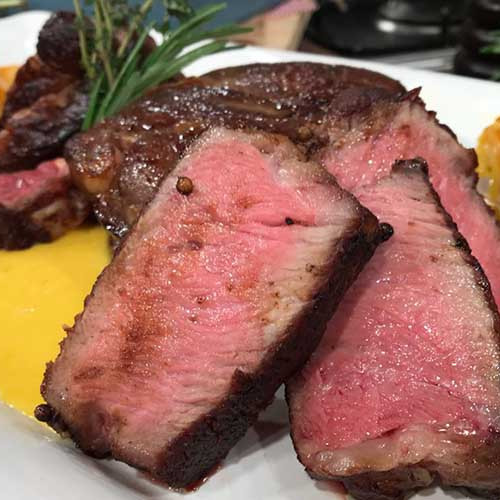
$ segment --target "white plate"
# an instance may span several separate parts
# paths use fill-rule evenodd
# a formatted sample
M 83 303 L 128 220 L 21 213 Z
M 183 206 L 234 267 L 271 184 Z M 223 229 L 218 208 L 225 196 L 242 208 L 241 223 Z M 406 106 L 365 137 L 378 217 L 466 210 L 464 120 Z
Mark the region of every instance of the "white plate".
M 278 396 L 275 402 L 261 417 L 260 421 L 233 450 L 219 471 L 199 490 L 186 496 L 153 484 L 128 466 L 111 461 L 98 461 L 87 458 L 75 449 L 70 442 L 61 440 L 49 430 L 0 403 L 0 498 L 8 500 L 119 500 L 138 499 L 187 500 L 339 500 L 345 496 L 334 492 L 326 485 L 309 479 L 296 459 L 288 433 L 286 405 L 282 396 Z M 199 74 L 218 67 L 258 62 L 276 62 L 296 60 L 351 64 L 381 71 L 400 80 L 409 88 L 423 86 L 422 95 L 430 109 L 436 110 L 441 121 L 452 127 L 464 144 L 473 147 L 482 129 L 500 113 L 500 84 L 385 65 L 302 53 L 284 52 L 249 47 L 242 50 L 208 57 L 192 65 L 185 73 Z M 49 14 L 42 12 L 28 12 L 0 20 L 0 65 L 19 64 L 34 52 L 38 31 Z M 420 493 L 414 499 L 441 500 L 448 498 L 469 498 L 456 492 L 446 493 L 436 488 Z

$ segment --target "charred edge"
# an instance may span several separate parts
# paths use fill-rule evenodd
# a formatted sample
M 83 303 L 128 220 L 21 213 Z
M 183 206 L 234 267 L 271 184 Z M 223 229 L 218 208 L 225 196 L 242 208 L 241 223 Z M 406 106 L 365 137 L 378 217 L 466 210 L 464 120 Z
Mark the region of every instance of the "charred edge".
M 421 462 L 414 465 L 403 467 L 399 467 L 389 473 L 385 471 L 379 472 L 368 472 L 354 475 L 350 477 L 338 477 L 334 479 L 342 482 L 351 496 L 357 500 L 402 500 L 408 497 L 409 493 L 440 483 L 439 478 L 439 471 L 432 470 L 434 464 Z M 491 489 L 475 488 L 458 485 L 454 487 L 478 497 L 487 499 L 496 500 L 500 497 L 500 488 L 496 487 Z M 309 474 L 314 478 L 321 480 L 322 478 Z M 448 485 L 442 485 L 445 489 Z
M 8 209 L 0 205 L 0 248 L 8 250 L 17 250 L 29 248 L 36 243 L 43 242 L 48 242 L 52 239 L 50 233 L 42 226 L 32 221 L 30 214 L 23 211 L 17 211 Z
M 80 63 L 80 50 L 77 30 L 75 24 L 75 14 L 67 11 L 60 11 L 53 14 L 43 26 L 39 34 L 37 45 L 37 52 L 39 56 L 45 63 L 62 72 L 80 77 L 82 74 L 82 69 Z
M 442 204 L 439 196 L 433 187 L 427 174 L 425 180 L 445 220 L 447 226 L 452 230 L 454 241 L 454 246 L 461 251 L 463 260 L 474 269 L 475 278 L 477 283 L 481 289 L 491 312 L 492 312 L 494 321 L 494 329 L 499 340 L 499 352 L 500 350 L 500 315 L 491 288 L 490 283 L 478 260 L 472 255 L 471 250 L 467 241 L 459 231 L 457 226 L 450 215 L 445 209 Z
M 200 480 L 219 462 L 223 459 L 238 440 L 242 438 L 249 426 L 255 422 L 259 413 L 271 402 L 274 394 L 283 381 L 292 376 L 305 362 L 317 346 L 326 328 L 327 323 L 348 288 L 372 255 L 380 240 L 381 231 L 376 219 L 371 213 L 364 209 L 359 220 L 350 230 L 350 236 L 345 239 L 342 253 L 330 263 L 330 280 L 313 293 L 314 301 L 288 328 L 284 335 L 285 340 L 279 345 L 264 359 L 256 373 L 252 374 L 235 373 L 230 393 L 224 401 L 210 413 L 194 423 L 166 449 L 153 474 L 173 487 L 185 488 Z
M 5 121 L 5 129 L 9 131 L 9 139 L 2 148 L 2 153 L 0 157 L 0 170 L 6 172 L 19 170 L 20 164 L 24 170 L 36 167 L 40 162 L 61 156 L 63 153 L 64 145 L 68 138 L 80 130 L 88 103 L 88 96 L 84 91 L 83 84 L 77 82 L 66 87 L 60 92 L 43 96 L 51 99 L 41 98 L 34 106 L 38 108 L 36 113 L 30 115 L 31 123 L 25 124 L 22 119 L 18 119 L 17 112 Z M 59 101 L 64 96 L 67 106 L 53 104 L 55 99 Z M 44 116 L 50 112 L 51 120 L 47 121 Z
M 487 490 L 488 489 L 470 488 L 464 488 L 464 490 L 479 498 L 495 500 L 498 500 L 500 497 L 500 488 L 491 489 Z
M 494 321 L 494 328 L 500 343 L 500 315 L 494 298 L 492 292 L 490 283 L 479 262 L 472 254 L 468 242 L 459 231 L 457 226 L 450 215 L 445 209 L 442 204 L 439 196 L 433 187 L 427 172 L 421 168 L 403 168 L 397 164 L 403 164 L 407 165 L 413 163 L 420 162 L 426 163 L 423 159 L 418 159 L 396 162 L 392 171 L 407 171 L 420 172 L 429 189 L 432 196 L 436 202 L 438 209 L 441 213 L 447 226 L 451 229 L 453 236 L 453 246 L 461 251 L 463 260 L 474 269 L 476 282 L 482 290 L 487 303 L 493 315 Z
M 48 404 L 43 403 L 37 406 L 34 411 L 34 415 L 37 420 L 41 422 L 46 423 L 58 433 L 63 434 L 67 432 L 68 428 L 64 421 L 53 407 Z
M 75 326 L 64 328 L 66 335 L 59 344 L 59 351 L 55 360 L 47 363 L 46 368 L 40 388 L 40 392 L 45 401 L 48 403 L 48 394 L 52 376 L 52 372 L 54 364 L 60 358 L 62 354 L 65 342 L 74 334 Z M 53 409 L 54 413 L 54 417 L 47 424 L 57 432 L 63 434 L 68 433 L 79 447 L 80 446 L 76 434 L 64 420 L 62 416 Z M 89 294 L 85 297 L 82 311 L 76 315 L 73 324 L 76 325 L 82 316 L 84 311 L 89 304 L 100 282 L 103 278 L 110 264 L 107 265 L 101 272 L 97 278 Z M 115 251 L 115 259 L 123 247 L 126 240 L 132 233 L 131 230 L 120 242 L 120 244 Z M 84 450 L 88 455 L 90 453 Z
M 0 248 L 8 250 L 18 250 L 28 248 L 37 243 L 45 243 L 55 239 L 64 233 L 51 234 L 50 228 L 60 224 L 66 231 L 81 224 L 88 218 L 90 211 L 90 206 L 82 193 L 67 186 L 67 191 L 60 189 L 43 193 L 27 206 L 21 210 L 9 209 L 0 204 Z M 33 221 L 33 214 L 40 210 L 45 208 L 52 204 L 61 200 L 65 202 L 64 208 L 59 211 L 57 215 L 38 222 Z
M 344 477 L 338 477 L 337 480 L 341 481 L 349 492 L 351 496 L 358 500 L 402 500 L 407 497 L 409 492 L 427 487 L 433 484 L 436 478 L 436 474 L 428 470 L 424 464 L 417 464 L 413 466 L 400 467 L 390 472 L 368 472 L 352 476 L 348 478 Z
M 398 96 L 398 100 L 402 102 L 406 101 L 413 102 L 423 103 L 423 102 L 420 97 L 421 89 L 423 88 L 419 87 L 418 87 L 404 93 L 402 93 Z
M 47 423 L 51 421 L 53 417 L 54 413 L 53 409 L 50 405 L 46 404 L 41 404 L 36 407 L 34 411 L 34 415 L 35 417 L 38 421 Z

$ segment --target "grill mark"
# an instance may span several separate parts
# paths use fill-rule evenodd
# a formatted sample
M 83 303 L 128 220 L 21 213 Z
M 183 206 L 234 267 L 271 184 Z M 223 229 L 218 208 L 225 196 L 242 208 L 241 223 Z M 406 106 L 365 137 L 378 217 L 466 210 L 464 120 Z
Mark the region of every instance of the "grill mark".
M 97 366 L 91 366 L 93 367 L 88 367 L 81 370 L 74 376 L 74 381 L 77 382 L 88 381 L 93 380 L 100 377 L 105 373 L 105 368 Z

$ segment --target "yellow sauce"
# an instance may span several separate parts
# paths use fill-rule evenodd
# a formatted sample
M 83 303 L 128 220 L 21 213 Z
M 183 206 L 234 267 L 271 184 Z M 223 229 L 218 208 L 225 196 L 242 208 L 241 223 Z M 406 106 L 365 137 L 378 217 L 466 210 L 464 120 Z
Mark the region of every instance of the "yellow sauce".
M 110 258 L 107 235 L 103 229 L 98 227 L 84 227 L 69 233 L 51 244 L 39 244 L 27 250 L 10 252 L 0 251 L 0 399 L 29 415 L 33 414 L 34 407 L 41 402 L 40 385 L 47 361 L 53 360 L 59 351 L 58 343 L 64 336 L 62 325 L 73 325 L 74 316 L 82 310 L 84 297 L 89 293 L 96 278 Z
M 17 66 L 9 66 L 5 67 L 0 67 L 0 117 L 2 113 L 7 91 L 14 81 L 18 68 Z

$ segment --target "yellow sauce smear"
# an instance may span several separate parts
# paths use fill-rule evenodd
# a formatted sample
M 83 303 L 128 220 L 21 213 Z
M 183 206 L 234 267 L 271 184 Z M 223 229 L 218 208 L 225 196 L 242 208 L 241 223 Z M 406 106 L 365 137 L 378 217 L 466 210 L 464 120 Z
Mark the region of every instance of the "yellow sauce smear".
M 97 276 L 110 259 L 107 233 L 101 227 L 84 227 L 69 233 L 51 244 L 39 244 L 27 250 L 8 252 L 0 250 L 0 399 L 28 415 L 32 415 L 34 407 L 41 402 L 40 385 L 47 361 L 53 360 L 59 352 L 58 344 L 64 336 L 63 325 L 73 325 L 75 315 L 83 310 L 83 300 L 90 291 Z
M 7 67 L 0 67 L 0 116 L 1 116 L 6 97 L 7 91 L 14 81 L 18 68 L 17 66 L 9 66 Z

